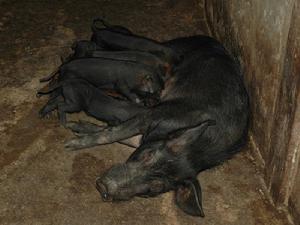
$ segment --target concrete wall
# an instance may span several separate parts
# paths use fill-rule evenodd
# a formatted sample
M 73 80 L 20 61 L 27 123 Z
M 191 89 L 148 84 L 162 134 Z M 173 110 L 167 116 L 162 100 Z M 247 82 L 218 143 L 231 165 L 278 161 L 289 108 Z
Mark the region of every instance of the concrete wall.
M 298 165 L 297 161 L 299 156 L 299 138 L 300 126 L 296 124 L 300 117 L 300 111 L 297 106 L 300 102 L 299 96 L 300 82 L 300 0 L 206 0 L 205 4 L 207 19 L 212 35 L 225 44 L 232 54 L 240 59 L 245 75 L 245 82 L 250 95 L 253 118 L 252 118 L 250 138 L 256 152 L 260 157 L 265 176 L 265 182 L 277 206 L 284 206 L 290 203 L 291 209 L 300 204 L 300 198 L 290 198 L 291 194 L 300 196 L 299 183 L 295 182 Z

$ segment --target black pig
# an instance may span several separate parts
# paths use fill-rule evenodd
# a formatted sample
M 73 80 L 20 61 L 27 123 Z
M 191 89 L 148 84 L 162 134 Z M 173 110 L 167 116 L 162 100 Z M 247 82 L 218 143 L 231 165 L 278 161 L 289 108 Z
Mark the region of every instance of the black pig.
M 91 41 L 83 40 L 79 41 L 77 41 L 73 43 L 72 47 L 71 47 L 74 52 L 67 60 L 75 59 L 78 58 L 82 58 L 86 57 L 92 53 L 93 52 L 99 50 L 103 50 L 101 47 L 97 46 L 97 44 Z
M 146 52 L 130 50 L 130 51 L 126 50 L 122 51 L 109 51 L 99 48 L 94 42 L 88 41 L 79 41 L 75 42 L 73 47 L 74 53 L 67 61 L 78 58 L 104 58 L 108 59 L 125 61 L 134 62 L 147 65 L 160 72 L 162 78 L 165 78 L 165 74 L 169 74 L 171 71 L 170 65 L 165 61 L 161 58 L 153 54 Z M 41 81 L 48 80 L 46 79 L 42 79 Z
M 72 150 L 110 143 L 128 138 L 138 134 L 143 134 L 142 143 L 129 158 L 126 163 L 112 167 L 107 173 L 97 179 L 96 186 L 105 201 L 114 200 L 127 200 L 134 196 L 149 197 L 175 189 L 177 205 L 188 214 L 196 216 L 204 216 L 201 200 L 201 188 L 196 178 L 199 172 L 217 165 L 230 158 L 239 151 L 246 139 L 248 126 L 249 110 L 248 96 L 245 89 L 238 64 L 232 59 L 220 43 L 213 39 L 203 36 L 180 38 L 164 43 L 175 51 L 183 54 L 184 58 L 174 71 L 172 76 L 166 81 L 165 88 L 161 94 L 161 100 L 160 104 L 134 115 L 124 122 L 116 126 L 106 128 L 98 132 L 84 134 L 84 130 L 89 131 L 88 126 L 81 129 L 82 135 L 67 142 L 66 148 Z M 69 128 L 75 131 L 79 130 L 79 125 L 69 124 Z M 124 44 L 123 40 L 116 39 Z
M 161 75 L 162 79 L 165 79 L 171 72 L 171 66 L 165 61 L 161 58 L 153 54 L 146 52 L 130 50 L 132 51 L 125 50 L 123 51 L 105 51 L 101 50 L 103 51 L 94 51 L 86 54 L 86 57 L 96 57 L 105 58 L 109 59 L 127 61 L 131 61 L 149 66 L 154 69 L 161 72 L 159 74 Z
M 174 65 L 178 63 L 182 60 L 182 56 L 173 49 L 161 43 L 151 39 L 146 38 L 133 34 L 129 34 L 117 32 L 113 30 L 105 29 L 100 29 L 96 26 L 95 21 L 92 27 L 93 34 L 92 37 L 92 41 L 96 43 L 97 45 L 102 46 L 106 48 L 111 48 L 111 50 L 134 50 L 152 53 L 162 58 L 170 65 Z
M 108 96 L 96 87 L 84 80 L 80 79 L 70 79 L 63 81 L 56 85 L 53 91 L 57 89 L 57 95 L 51 97 L 47 104 L 41 109 L 39 113 L 41 117 L 45 116 L 53 110 L 57 109 L 60 121 L 63 126 L 66 122 L 66 113 L 71 113 L 83 111 L 87 114 L 97 119 L 101 118 L 100 119 L 114 125 L 127 120 L 134 115 L 143 111 L 143 107 L 136 105 L 128 103 L 130 102 L 117 100 L 109 96 Z
M 98 29 L 96 30 L 102 31 L 104 30 L 112 32 L 124 34 L 129 35 L 133 34 L 132 33 L 129 29 L 119 25 L 112 25 L 108 23 L 108 22 L 101 18 L 97 18 L 93 20 L 92 29 L 93 30 Z M 115 48 L 109 45 L 107 45 L 107 43 L 100 41 L 95 32 L 92 33 L 91 40 L 92 42 L 97 43 L 98 46 L 106 50 L 115 50 Z M 99 24 L 100 22 L 103 27 L 102 28 L 98 27 Z
M 74 52 L 70 55 L 64 59 L 62 57 L 62 62 L 64 62 L 65 63 L 77 58 L 87 57 L 91 52 L 98 50 L 112 50 L 113 48 L 103 42 L 98 42 L 98 45 L 94 40 L 96 39 L 93 34 L 91 38 L 91 41 L 83 40 L 74 42 L 71 47 Z M 102 18 L 98 18 L 93 20 L 93 27 L 96 27 L 96 25 L 99 21 L 104 27 L 100 29 L 102 30 L 106 30 L 112 32 L 116 32 L 129 35 L 130 34 L 132 34 L 132 32 L 126 28 L 122 26 L 118 25 L 112 25 L 107 22 L 103 19 Z M 59 71 L 58 67 L 55 71 L 48 76 L 41 79 L 40 78 L 40 82 L 50 81 L 49 80 Z
M 163 86 L 163 82 L 158 71 L 149 66 L 130 61 L 116 60 L 104 58 L 84 58 L 82 59 L 77 59 L 62 65 L 59 70 L 58 81 L 63 81 L 69 79 L 79 78 L 87 81 L 100 88 L 110 88 L 115 89 L 130 100 L 137 103 L 141 102 L 138 94 L 141 95 L 149 93 L 155 95 L 159 94 Z M 40 96 L 45 90 L 37 92 Z

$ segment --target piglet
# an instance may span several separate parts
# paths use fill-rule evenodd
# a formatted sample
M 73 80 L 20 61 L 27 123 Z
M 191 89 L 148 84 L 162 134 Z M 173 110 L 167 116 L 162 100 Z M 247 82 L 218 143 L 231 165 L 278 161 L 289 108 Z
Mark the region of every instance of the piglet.
M 53 90 L 56 90 L 56 95 L 52 96 L 45 106 L 39 111 L 40 117 L 44 117 L 51 112 L 56 109 L 58 110 L 59 119 L 61 124 L 64 125 L 66 124 L 66 113 L 71 113 L 83 111 L 88 115 L 100 120 L 107 122 L 111 125 L 115 125 L 127 120 L 133 115 L 143 112 L 144 107 L 125 101 L 118 100 L 112 97 L 108 96 L 103 92 L 88 82 L 82 79 L 68 79 L 70 80 L 62 81 L 57 84 Z

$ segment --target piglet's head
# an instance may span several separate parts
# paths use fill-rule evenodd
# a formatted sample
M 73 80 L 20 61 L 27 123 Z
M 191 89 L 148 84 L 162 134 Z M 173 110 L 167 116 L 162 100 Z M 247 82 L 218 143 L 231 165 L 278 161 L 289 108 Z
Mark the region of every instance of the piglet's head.
M 145 97 L 149 96 L 149 94 L 153 96 L 159 96 L 160 93 L 164 86 L 164 85 L 163 81 L 159 75 L 160 74 L 152 73 L 148 73 L 150 74 L 145 74 L 141 79 L 138 85 L 137 90 L 140 94 L 145 96 Z

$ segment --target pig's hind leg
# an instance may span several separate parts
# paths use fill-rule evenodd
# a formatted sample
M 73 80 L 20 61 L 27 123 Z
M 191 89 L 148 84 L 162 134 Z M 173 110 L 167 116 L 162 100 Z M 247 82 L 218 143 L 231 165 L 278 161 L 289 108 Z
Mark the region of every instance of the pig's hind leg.
M 81 109 L 78 105 L 74 103 L 72 104 L 61 103 L 59 104 L 58 105 L 58 112 L 60 123 L 61 125 L 66 126 L 67 121 L 66 117 L 66 113 L 72 113 L 81 111 Z
M 118 81 L 116 85 L 115 85 L 117 90 L 126 97 L 132 102 L 136 103 L 140 103 L 141 101 L 137 95 L 135 93 L 131 92 L 131 91 L 127 83 L 128 82 L 122 81 Z
M 132 34 L 132 33 L 128 28 L 118 25 L 114 25 L 110 24 L 102 18 L 95 18 L 93 21 L 93 26 L 98 29 L 100 29 L 102 28 L 98 28 L 97 25 L 97 24 L 99 21 L 102 25 L 103 26 L 108 30 L 113 31 L 111 32 L 116 32 L 126 34 Z
M 40 119 L 41 118 L 43 118 L 49 114 L 54 110 L 58 108 L 59 103 L 63 102 L 63 100 L 61 96 L 56 96 L 54 97 L 49 99 L 49 100 L 46 104 L 39 112 Z

